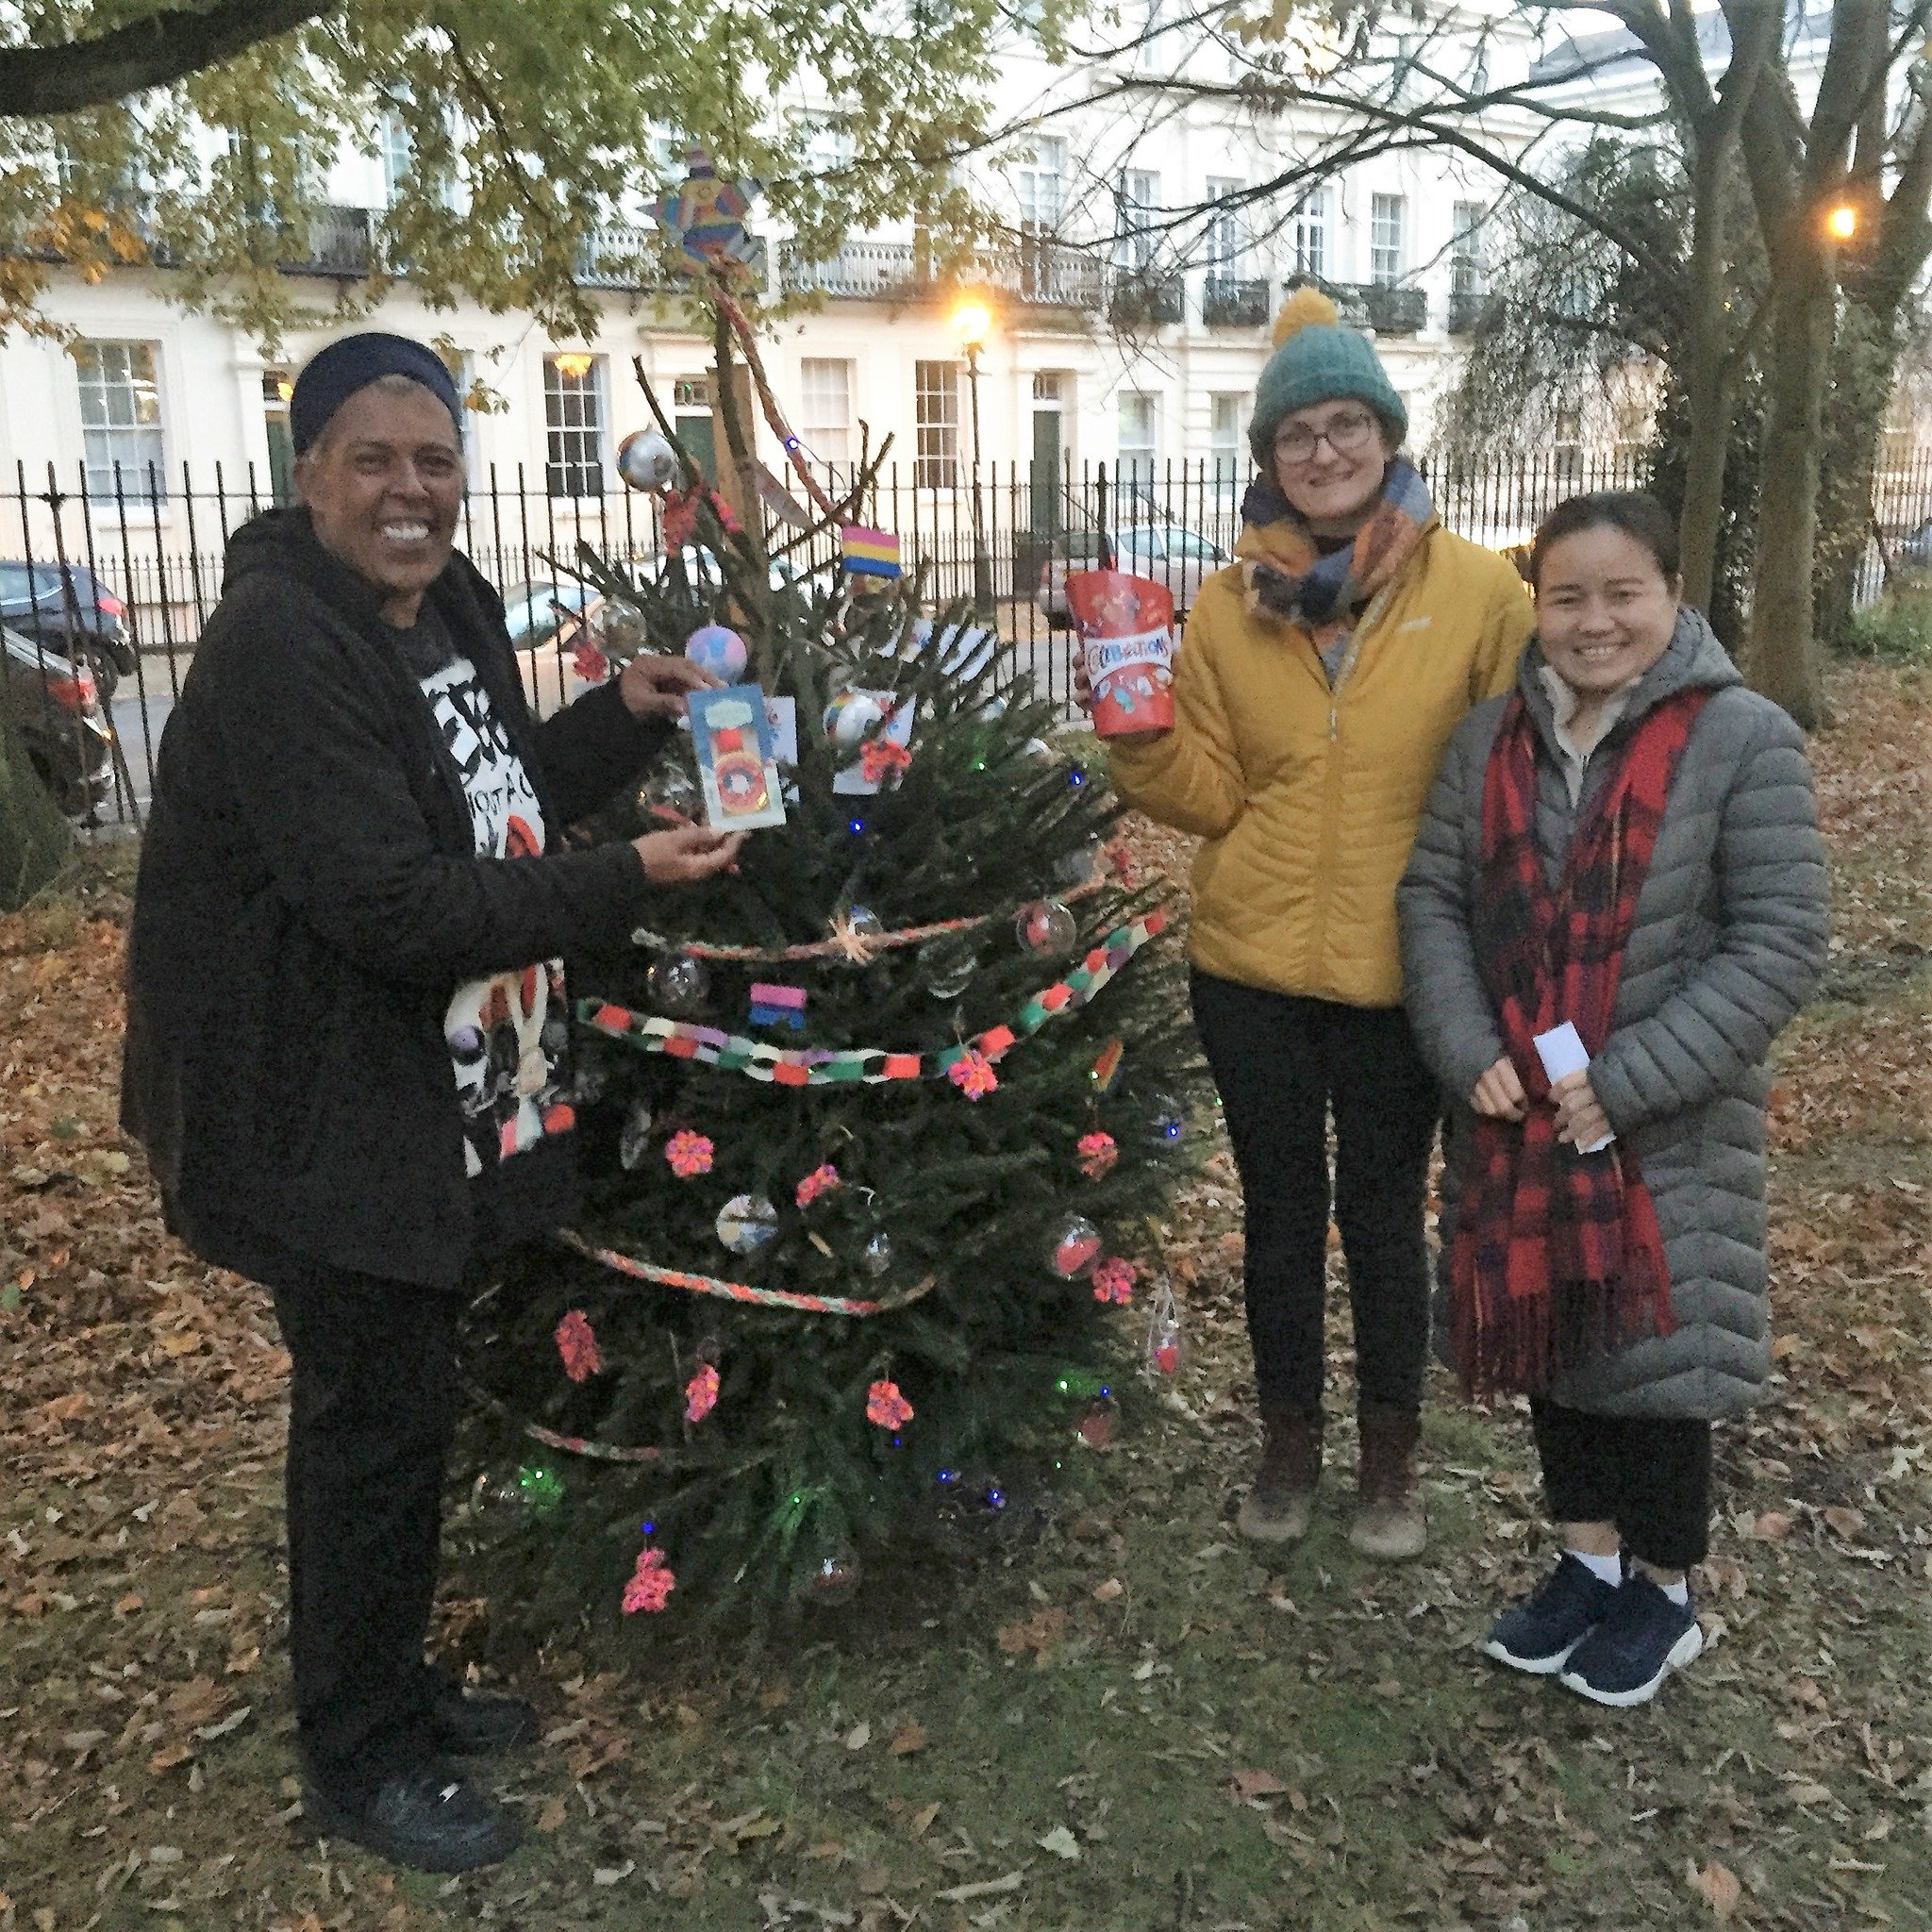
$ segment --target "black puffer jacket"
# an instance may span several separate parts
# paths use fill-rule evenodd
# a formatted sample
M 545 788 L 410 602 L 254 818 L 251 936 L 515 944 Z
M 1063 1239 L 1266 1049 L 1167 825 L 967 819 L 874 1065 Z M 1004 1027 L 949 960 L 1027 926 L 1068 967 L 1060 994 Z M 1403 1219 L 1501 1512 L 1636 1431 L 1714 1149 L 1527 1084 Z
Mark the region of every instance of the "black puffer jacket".
M 130 936 L 123 1124 L 145 1144 L 173 1226 L 208 1261 L 255 1274 L 264 1251 L 432 1288 L 456 1288 L 475 1245 L 475 1214 L 443 1013 L 460 982 L 583 949 L 622 945 L 653 891 L 627 843 L 559 853 L 558 834 L 641 770 L 665 732 L 632 720 L 612 682 L 538 726 L 525 702 L 496 593 L 459 555 L 427 592 L 458 649 L 470 657 L 538 791 L 554 856 L 479 859 L 460 776 L 370 587 L 319 546 L 304 510 L 258 517 L 230 541 L 225 587 L 163 736 Z M 532 1232 L 569 1216 L 575 1183 L 570 1133 L 507 1163 L 488 1218 L 492 1228 Z

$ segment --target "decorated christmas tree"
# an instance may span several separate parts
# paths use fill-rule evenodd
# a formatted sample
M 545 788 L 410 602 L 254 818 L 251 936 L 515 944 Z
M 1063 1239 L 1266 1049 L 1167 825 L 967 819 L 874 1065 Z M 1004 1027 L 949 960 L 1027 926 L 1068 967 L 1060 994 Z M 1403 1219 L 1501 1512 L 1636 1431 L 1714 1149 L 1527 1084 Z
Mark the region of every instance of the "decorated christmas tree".
M 1058 714 L 962 608 L 929 615 L 885 533 L 854 527 L 870 476 L 835 503 L 813 478 L 762 378 L 766 412 L 818 508 L 773 526 L 753 508 L 741 521 L 682 464 L 666 424 L 625 451 L 625 473 L 649 488 L 683 475 L 666 501 L 668 564 L 650 575 L 578 559 L 616 614 L 579 667 L 599 675 L 634 649 L 689 653 L 726 681 L 603 835 L 631 835 L 682 815 L 753 824 L 735 872 L 663 897 L 626 957 L 573 961 L 577 1108 L 590 1183 L 583 1223 L 484 1301 L 473 1327 L 477 1379 L 504 1428 L 487 1489 L 522 1504 L 634 1610 L 728 1602 L 740 1591 L 836 1599 L 946 1510 L 999 1511 L 1008 1471 L 1043 1467 L 1080 1428 L 1102 1435 L 1114 1375 L 1173 1372 L 1178 1337 L 1160 1265 L 1156 1218 L 1185 1160 L 1198 1080 L 1165 913 L 1113 841 L 1118 810 L 1095 767 L 1054 743 Z M 841 560 L 803 577 L 770 569 L 773 543 L 805 556 L 842 533 Z M 726 424 L 754 504 L 790 495 L 751 459 L 743 424 Z M 719 568 L 687 569 L 693 534 Z

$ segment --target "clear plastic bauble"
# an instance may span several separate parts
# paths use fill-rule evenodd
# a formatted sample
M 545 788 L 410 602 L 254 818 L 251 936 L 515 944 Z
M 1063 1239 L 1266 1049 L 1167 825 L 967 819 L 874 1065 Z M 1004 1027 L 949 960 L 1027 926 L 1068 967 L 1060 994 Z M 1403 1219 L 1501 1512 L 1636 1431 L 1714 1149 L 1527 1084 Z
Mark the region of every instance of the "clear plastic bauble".
M 848 751 L 857 751 L 867 738 L 883 723 L 886 713 L 876 695 L 867 691 L 850 688 L 835 692 L 825 709 L 823 722 L 826 737 L 835 747 Z
M 649 428 L 628 434 L 618 446 L 615 465 L 624 482 L 632 489 L 653 493 L 667 489 L 677 480 L 679 463 L 675 450 L 668 439 L 658 428 Z
M 872 1235 L 860 1252 L 859 1264 L 865 1274 L 874 1277 L 881 1276 L 889 1271 L 892 1263 L 894 1253 L 893 1241 L 889 1232 L 880 1229 Z
M 554 1018 L 545 1022 L 540 1032 L 540 1043 L 546 1058 L 554 1061 L 563 1055 L 569 1044 L 570 1036 L 568 1024 L 561 1019 Z
M 671 1017 L 691 1017 L 702 1011 L 710 990 L 710 974 L 704 960 L 694 955 L 679 953 L 663 956 L 651 968 L 646 981 L 650 997 L 658 1011 Z
M 1183 1139 L 1186 1127 L 1186 1115 L 1181 1101 L 1169 1093 L 1156 1093 L 1150 1097 L 1149 1137 L 1159 1146 L 1174 1146 Z
M 1099 874 L 1105 856 L 1101 841 L 1092 840 L 1061 855 L 1054 863 L 1052 874 L 1055 883 L 1065 888 L 1083 886 L 1094 880 Z
M 630 606 L 608 600 L 599 608 L 595 625 L 595 641 L 608 656 L 625 659 L 649 648 L 648 624 L 642 612 Z
M 1159 1378 L 1172 1377 L 1178 1374 L 1182 1359 L 1182 1335 L 1179 1310 L 1170 1286 L 1164 1281 L 1158 1286 L 1150 1299 L 1146 1337 L 1146 1369 L 1154 1376 Z
M 857 1553 L 849 1551 L 839 1551 L 823 1557 L 808 1579 L 808 1591 L 812 1600 L 826 1605 L 843 1604 L 857 1592 L 862 1578 L 862 1566 Z
M 1054 899 L 1041 899 L 1022 907 L 1015 920 L 1016 939 L 1024 950 L 1043 958 L 1060 957 L 1070 952 L 1077 941 L 1078 926 L 1074 914 L 1063 903 Z
M 924 944 L 917 955 L 917 970 L 931 997 L 941 1004 L 958 998 L 971 982 L 979 966 L 976 957 L 969 945 L 955 936 L 941 936 Z
M 674 818 L 695 821 L 703 809 L 702 796 L 696 782 L 681 763 L 668 762 L 654 771 L 639 791 L 639 804 L 646 819 L 655 822 Z
M 1022 756 L 1030 762 L 1041 766 L 1050 767 L 1058 761 L 1052 747 L 1043 740 L 1034 738 L 1029 740 L 1022 746 Z
M 884 923 L 869 907 L 859 903 L 852 903 L 842 908 L 839 916 L 840 923 L 848 929 L 854 937 L 861 939 L 874 939 L 883 935 L 886 930 Z
M 729 626 L 708 623 L 694 630 L 686 641 L 683 653 L 690 661 L 728 684 L 738 682 L 746 669 L 749 654 L 744 639 Z
M 762 1196 L 741 1194 L 732 1197 L 719 1212 L 715 1224 L 718 1241 L 732 1254 L 741 1256 L 751 1255 L 776 1235 L 778 1214 L 770 1200 Z
M 531 1506 L 513 1472 L 484 1471 L 476 1477 L 471 1491 L 470 1507 L 473 1515 L 507 1518 L 527 1513 Z
M 624 1170 L 635 1173 L 643 1169 L 653 1151 L 654 1114 L 649 1103 L 641 1096 L 633 1100 L 625 1114 L 619 1139 L 619 1158 Z
M 1103 1244 L 1101 1233 L 1091 1222 L 1080 1216 L 1070 1216 L 1062 1223 L 1053 1236 L 1047 1261 L 1053 1272 L 1067 1279 L 1075 1279 L 1087 1273 L 1099 1257 Z

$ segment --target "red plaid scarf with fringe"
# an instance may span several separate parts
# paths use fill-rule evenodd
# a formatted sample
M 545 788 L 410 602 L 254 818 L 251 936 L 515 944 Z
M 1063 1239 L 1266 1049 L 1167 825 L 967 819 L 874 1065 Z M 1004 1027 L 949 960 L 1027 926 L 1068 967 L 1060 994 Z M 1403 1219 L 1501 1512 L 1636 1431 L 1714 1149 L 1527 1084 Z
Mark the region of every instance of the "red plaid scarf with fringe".
M 1561 880 L 1553 891 L 1536 838 L 1537 729 L 1520 692 L 1505 710 L 1487 767 L 1482 809 L 1482 854 L 1473 914 L 1478 958 L 1498 1010 L 1505 1045 L 1530 1102 L 1523 1123 L 1478 1117 L 1451 1257 L 1457 1363 L 1466 1392 L 1541 1392 L 1578 1363 L 1672 1326 L 1668 1269 L 1654 1208 L 1632 1148 L 1621 1141 L 1593 1156 L 1562 1145 L 1534 1037 L 1571 1020 L 1593 1058 L 1607 1037 L 1639 894 L 1648 872 L 1671 784 L 1707 691 L 1683 691 L 1662 701 L 1635 727 L 1615 771 L 1576 829 Z

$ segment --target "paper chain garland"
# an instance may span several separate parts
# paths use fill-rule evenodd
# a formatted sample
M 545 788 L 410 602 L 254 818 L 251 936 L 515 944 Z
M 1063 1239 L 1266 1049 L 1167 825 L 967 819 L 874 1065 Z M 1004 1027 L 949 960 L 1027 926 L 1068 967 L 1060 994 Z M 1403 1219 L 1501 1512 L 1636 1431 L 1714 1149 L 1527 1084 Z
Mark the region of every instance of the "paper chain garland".
M 894 1303 L 833 1296 L 823 1296 L 734 1282 L 648 1263 L 589 1241 L 572 1230 L 558 1230 L 558 1241 L 577 1253 L 634 1279 L 756 1306 L 781 1307 L 805 1312 L 865 1317 L 918 1298 L 915 1292 Z M 917 1292 L 923 1292 L 933 1284 L 928 1281 Z
M 644 1016 L 610 1003 L 587 998 L 576 1003 L 577 1018 L 608 1036 L 621 1039 L 643 1051 L 698 1061 L 778 1085 L 799 1087 L 947 1077 L 955 1064 L 975 1052 L 997 1062 L 1022 1039 L 1039 1031 L 1055 1013 L 1076 1009 L 1092 999 L 1134 956 L 1167 925 L 1167 912 L 1158 908 L 1108 935 L 1068 977 L 1031 997 L 1008 1024 L 994 1027 L 970 1041 L 927 1056 L 870 1047 L 841 1050 L 783 1049 L 718 1029 L 659 1016 Z

